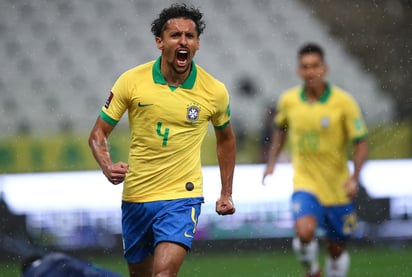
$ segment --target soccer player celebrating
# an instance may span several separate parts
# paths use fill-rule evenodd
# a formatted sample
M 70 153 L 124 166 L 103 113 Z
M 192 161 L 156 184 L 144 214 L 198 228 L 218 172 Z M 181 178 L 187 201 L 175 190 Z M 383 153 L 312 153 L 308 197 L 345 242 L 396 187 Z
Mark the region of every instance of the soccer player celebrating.
M 230 123 L 229 96 L 226 87 L 194 62 L 193 58 L 200 45 L 199 37 L 205 27 L 201 12 L 196 8 L 180 4 L 174 4 L 162 10 L 158 18 L 152 22 L 151 29 L 161 56 L 155 60 L 131 69 L 122 74 L 115 83 L 105 104 L 102 109 L 90 134 L 89 143 L 93 154 L 108 180 L 115 185 L 124 182 L 122 197 L 122 227 L 124 243 L 124 255 L 128 265 L 130 276 L 176 276 L 192 243 L 203 201 L 200 153 L 201 145 L 211 121 L 215 129 L 217 152 L 221 178 L 221 193 L 216 203 L 216 212 L 220 215 L 234 214 L 235 210 L 232 198 L 232 184 L 235 160 L 235 139 Z M 127 109 L 131 136 L 128 163 L 112 161 L 109 151 L 108 138 L 114 128 Z
M 290 140 L 294 173 L 294 192 L 292 196 L 292 206 L 296 236 L 293 240 L 292 247 L 298 258 L 306 268 L 306 276 L 321 276 L 318 260 L 318 244 L 316 236 L 317 226 L 322 227 L 326 233 L 326 243 L 328 254 L 325 267 L 326 275 L 335 277 L 346 276 L 350 262 L 349 255 L 345 247 L 346 243 L 356 226 L 356 217 L 351 199 L 356 196 L 358 189 L 358 180 L 361 168 L 367 157 L 367 144 L 365 139 L 367 132 L 359 107 L 353 98 L 346 92 L 339 88 L 328 83 L 324 79 L 328 69 L 325 63 L 323 49 L 316 44 L 311 43 L 303 46 L 298 53 L 298 73 L 304 84 L 293 88 L 285 92 L 278 103 L 278 111 L 275 117 L 275 125 L 268 163 L 263 178 L 273 173 L 278 158 L 288 135 Z M 352 175 L 347 166 L 348 141 L 353 142 L 354 147 L 353 158 L 354 167 Z

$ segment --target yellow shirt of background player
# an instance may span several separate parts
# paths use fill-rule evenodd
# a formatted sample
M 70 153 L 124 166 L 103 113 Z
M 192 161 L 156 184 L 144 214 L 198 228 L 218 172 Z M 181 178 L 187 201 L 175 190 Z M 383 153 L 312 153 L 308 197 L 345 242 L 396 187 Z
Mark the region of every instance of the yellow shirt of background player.
M 127 71 L 119 77 L 112 89 L 112 93 L 102 110 L 101 117 L 112 125 L 117 124 L 127 109 L 131 134 L 129 160 L 129 170 L 124 183 L 123 200 L 131 202 L 144 202 L 175 199 L 189 197 L 199 197 L 203 195 L 200 151 L 202 142 L 208 128 L 209 120 L 217 128 L 224 128 L 230 120 L 229 96 L 226 87 L 193 62 L 190 75 L 180 87 L 172 87 L 168 86 L 160 71 L 160 59 L 144 64 Z
M 349 170 L 347 166 L 347 147 L 349 142 L 365 138 L 367 131 L 359 107 L 348 93 L 337 87 L 328 85 L 324 95 L 316 102 L 308 102 L 301 86 L 295 87 L 285 92 L 278 103 L 278 112 L 275 118 L 276 126 L 287 127 L 289 140 L 291 144 L 294 173 L 294 190 L 307 191 L 315 194 L 323 205 L 332 205 L 347 204 L 349 200 L 343 187 L 344 182 L 349 178 Z

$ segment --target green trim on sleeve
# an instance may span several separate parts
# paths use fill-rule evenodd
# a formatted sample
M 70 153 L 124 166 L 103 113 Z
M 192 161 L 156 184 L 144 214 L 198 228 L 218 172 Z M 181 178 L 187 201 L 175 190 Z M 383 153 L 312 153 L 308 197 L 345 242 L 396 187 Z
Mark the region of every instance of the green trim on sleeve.
M 227 121 L 226 123 L 220 126 L 214 126 L 215 129 L 219 130 L 223 130 L 224 129 L 229 125 L 230 121 Z
M 288 129 L 288 124 L 278 124 L 274 122 L 273 125 L 274 128 L 277 129 L 284 131 L 287 131 Z
M 359 137 L 357 137 L 352 139 L 352 142 L 355 143 L 355 144 L 360 142 L 366 139 L 367 138 L 367 134 L 364 135 Z
M 102 110 L 100 112 L 100 116 L 104 121 L 113 126 L 116 126 L 118 122 L 118 120 L 115 120 L 110 117 Z

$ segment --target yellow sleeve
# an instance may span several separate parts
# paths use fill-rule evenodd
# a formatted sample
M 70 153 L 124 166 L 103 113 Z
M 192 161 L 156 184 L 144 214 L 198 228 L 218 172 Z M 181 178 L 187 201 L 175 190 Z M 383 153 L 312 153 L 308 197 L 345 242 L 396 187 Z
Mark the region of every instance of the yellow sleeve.
M 102 112 L 101 115 L 104 120 L 113 125 L 119 121 L 127 109 L 130 96 L 128 97 L 129 93 L 126 74 L 122 74 L 115 83 L 105 104 L 102 108 Z
M 355 142 L 364 139 L 367 135 L 367 128 L 363 118 L 359 107 L 355 100 L 350 96 L 349 96 L 346 102 L 345 115 L 345 127 L 350 139 Z
M 231 114 L 230 107 L 229 95 L 227 89 L 223 85 L 222 89 L 218 95 L 218 98 L 216 102 L 217 108 L 217 112 L 213 115 L 212 116 L 211 120 L 214 127 L 219 129 L 223 129 L 230 121 Z
M 287 120 L 287 116 L 286 99 L 285 95 L 282 95 L 279 100 L 277 105 L 277 109 L 276 114 L 274 118 L 274 124 L 279 127 L 282 128 L 286 128 L 288 124 Z

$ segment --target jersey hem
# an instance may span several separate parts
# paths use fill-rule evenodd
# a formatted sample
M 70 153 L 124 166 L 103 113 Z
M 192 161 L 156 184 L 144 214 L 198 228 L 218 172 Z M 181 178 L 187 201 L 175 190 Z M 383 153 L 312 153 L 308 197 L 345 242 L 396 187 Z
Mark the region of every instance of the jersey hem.
M 181 194 L 179 195 L 174 196 L 170 197 L 169 195 L 160 196 L 158 195 L 151 197 L 133 197 L 122 195 L 122 201 L 136 203 L 141 203 L 157 201 L 161 201 L 174 200 L 186 198 L 202 198 L 202 204 L 203 202 L 203 195 L 199 194 L 200 195 L 185 194 Z

